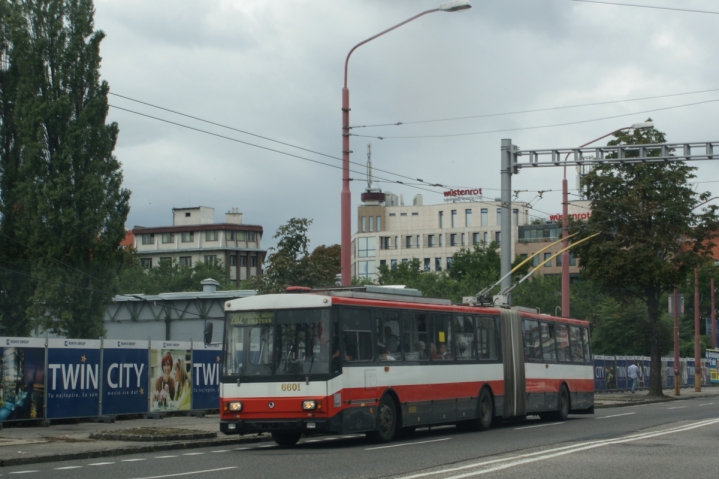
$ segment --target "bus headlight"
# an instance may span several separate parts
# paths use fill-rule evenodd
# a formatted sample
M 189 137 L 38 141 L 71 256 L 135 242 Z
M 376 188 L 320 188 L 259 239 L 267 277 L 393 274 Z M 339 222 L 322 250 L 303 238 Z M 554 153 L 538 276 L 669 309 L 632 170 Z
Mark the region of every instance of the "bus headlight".
M 230 402 L 228 405 L 228 407 L 229 411 L 234 412 L 240 412 L 242 409 L 242 403 L 240 402 Z
M 306 400 L 302 402 L 302 409 L 305 410 L 313 410 L 317 409 L 317 401 L 313 400 Z

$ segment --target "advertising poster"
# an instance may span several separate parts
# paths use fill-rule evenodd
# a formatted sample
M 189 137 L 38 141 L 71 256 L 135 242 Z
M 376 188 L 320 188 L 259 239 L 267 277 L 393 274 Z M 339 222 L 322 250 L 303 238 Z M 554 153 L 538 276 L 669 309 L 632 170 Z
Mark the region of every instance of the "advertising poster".
M 604 361 L 604 356 L 598 355 L 594 355 L 594 373 L 595 391 L 602 391 L 606 390 L 606 379 Z
M 673 359 L 666 358 L 662 358 L 662 367 L 661 372 L 662 388 L 666 389 L 674 387 L 674 371 L 673 373 L 674 364 Z
M 606 383 L 606 390 L 613 390 L 617 389 L 617 382 L 615 366 L 615 358 L 612 356 L 605 356 L 604 363 Z
M 627 360 L 626 356 L 616 356 L 616 362 L 615 360 L 616 368 L 616 373 L 617 381 L 616 388 L 621 390 L 629 388 L 627 377 L 627 368 L 629 364 Z
M 192 403 L 193 409 L 219 409 L 219 385 L 222 345 L 220 344 L 214 344 L 194 343 L 192 362 L 192 385 L 193 383 Z
M 191 342 L 152 341 L 150 354 L 149 389 L 149 412 L 165 412 L 191 409 L 192 390 L 191 381 L 192 363 Z
M 687 372 L 687 380 L 686 382 L 687 386 L 693 387 L 695 384 L 695 363 L 694 359 L 686 359 L 684 365 L 685 363 L 685 368 Z
M 100 362 L 100 340 L 75 340 L 54 338 L 48 340 L 47 389 L 47 419 L 97 416 L 99 412 Z
M 651 378 L 651 359 L 646 357 L 642 357 L 641 361 L 638 361 L 638 365 L 642 368 L 642 378 L 643 380 L 642 387 L 646 388 L 650 388 Z
M 103 344 L 103 361 L 102 414 L 107 415 L 142 413 L 147 412 L 148 404 L 148 393 L 147 389 L 149 373 L 148 341 L 122 340 L 105 340 Z
M 7 421 L 37 419 L 43 419 L 45 394 L 44 390 L 45 368 L 45 338 L 13 338 L 1 337 L 0 342 L 1 361 L 0 366 L 0 421 Z

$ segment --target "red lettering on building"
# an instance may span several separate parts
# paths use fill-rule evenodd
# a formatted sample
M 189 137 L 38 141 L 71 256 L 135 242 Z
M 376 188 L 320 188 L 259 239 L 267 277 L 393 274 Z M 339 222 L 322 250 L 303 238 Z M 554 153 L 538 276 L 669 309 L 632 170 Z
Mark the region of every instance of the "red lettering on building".
M 458 189 L 445 191 L 444 194 L 445 197 L 469 196 L 482 195 L 482 189 L 481 188 L 477 189 L 472 189 L 460 190 Z
M 573 219 L 576 220 L 586 220 L 591 216 L 591 212 L 587 212 L 585 213 L 576 213 L 568 215 Z M 559 221 L 563 220 L 563 215 L 561 214 L 556 214 L 554 215 L 550 215 L 549 219 L 551 220 L 549 221 Z

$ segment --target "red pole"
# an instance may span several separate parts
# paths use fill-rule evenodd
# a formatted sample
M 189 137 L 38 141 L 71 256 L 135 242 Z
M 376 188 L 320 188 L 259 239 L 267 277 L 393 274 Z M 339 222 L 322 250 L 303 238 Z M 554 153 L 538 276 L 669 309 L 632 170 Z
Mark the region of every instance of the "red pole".
M 569 267 L 569 252 L 568 250 L 561 253 L 562 263 L 561 290 L 562 291 L 561 306 L 562 317 L 570 318 L 570 290 Z M 568 183 L 566 177 L 566 165 L 562 185 L 562 224 L 563 228 L 562 233 L 564 240 L 561 247 L 565 250 L 568 246 Z
M 715 305 L 715 293 L 714 278 L 711 278 L 710 286 L 711 290 L 711 328 L 712 346 L 713 350 L 717 348 L 717 340 L 716 342 L 717 334 L 716 328 L 717 326 L 716 322 Z
M 699 274 L 698 267 L 695 267 L 695 279 L 694 318 L 694 325 L 695 329 L 694 340 L 695 375 L 695 392 L 701 392 L 701 374 L 700 351 L 700 317 L 699 310 L 700 306 L 699 295 Z
M 679 305 L 677 288 L 675 286 L 673 293 L 673 308 L 674 330 L 674 382 L 675 396 L 680 396 L 680 391 L 681 381 L 679 373 L 679 339 L 678 314 Z

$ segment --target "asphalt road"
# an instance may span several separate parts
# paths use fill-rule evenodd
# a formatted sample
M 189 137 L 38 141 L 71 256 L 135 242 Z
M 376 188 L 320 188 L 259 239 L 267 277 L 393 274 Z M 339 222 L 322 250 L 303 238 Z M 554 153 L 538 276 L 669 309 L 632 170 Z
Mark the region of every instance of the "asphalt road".
M 212 448 L 144 454 L 94 460 L 70 461 L 0 469 L 0 476 L 63 479 L 102 478 L 115 479 L 207 478 L 378 478 L 429 479 L 485 476 L 503 478 L 517 477 L 548 478 L 578 477 L 587 478 L 628 477 L 634 479 L 666 477 L 714 478 L 717 474 L 716 445 L 719 441 L 719 399 L 701 398 L 679 402 L 658 403 L 629 407 L 601 409 L 594 416 L 572 416 L 564 423 L 541 422 L 533 417 L 522 423 L 508 423 L 486 432 L 462 433 L 451 427 L 419 430 L 412 435 L 388 444 L 371 444 L 363 436 L 321 437 L 303 439 L 294 449 L 282 449 L 271 443 L 250 444 L 240 447 Z

